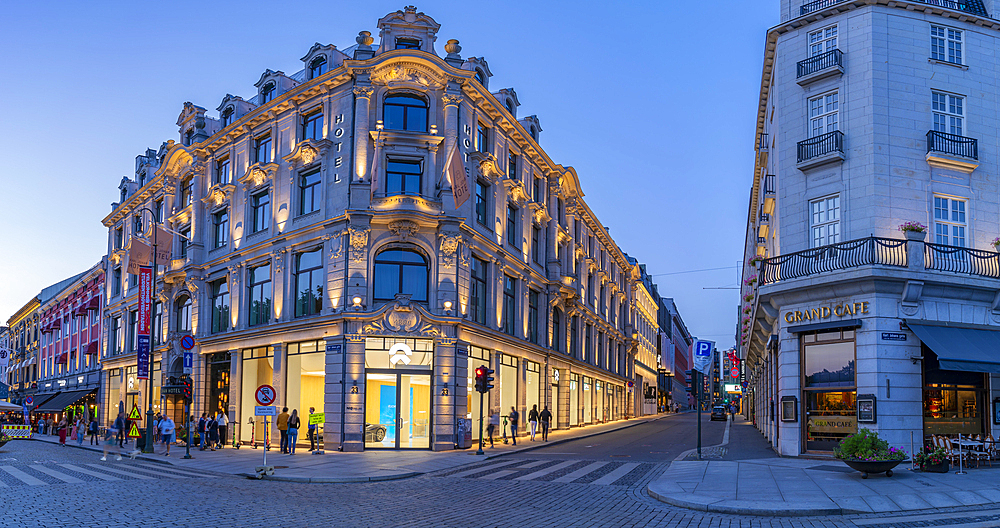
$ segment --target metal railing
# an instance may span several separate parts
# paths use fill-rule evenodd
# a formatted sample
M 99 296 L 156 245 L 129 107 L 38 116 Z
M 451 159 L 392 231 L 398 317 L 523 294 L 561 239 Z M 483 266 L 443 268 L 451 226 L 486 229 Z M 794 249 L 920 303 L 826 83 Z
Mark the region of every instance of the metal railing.
M 843 146 L 844 134 L 839 130 L 817 136 L 806 140 L 800 141 L 797 145 L 797 161 L 800 162 L 815 158 L 836 151 L 843 153 Z
M 926 4 L 970 13 L 987 17 L 989 16 L 982 1 L 983 0 L 913 0 L 913 1 Z M 803 4 L 800 8 L 800 16 L 821 10 L 842 2 L 846 0 L 817 0 Z
M 775 175 L 768 174 L 764 176 L 763 181 L 764 194 L 776 194 L 776 180 Z
M 977 139 L 932 130 L 927 132 L 927 152 L 937 152 L 951 155 L 964 157 L 978 160 L 978 143 Z
M 843 66 L 843 52 L 839 49 L 834 49 L 797 62 L 797 79 L 829 68 L 837 66 Z
M 924 243 L 925 269 L 950 272 L 996 278 L 1000 278 L 1000 253 L 984 250 L 930 243 Z
M 760 210 L 759 215 L 759 219 L 760 223 L 765 223 L 770 222 L 771 216 L 771 215 Z
M 802 5 L 800 9 L 800 16 L 808 14 L 816 11 L 821 10 L 841 2 L 845 0 L 816 0 Z
M 758 137 L 758 143 L 757 148 L 761 151 L 767 151 L 769 147 L 768 133 L 760 133 Z
M 760 283 L 765 284 L 827 272 L 869 265 L 881 265 L 899 267 L 907 267 L 907 241 L 903 239 L 891 239 L 872 236 L 861 239 L 838 243 L 765 259 L 761 264 Z

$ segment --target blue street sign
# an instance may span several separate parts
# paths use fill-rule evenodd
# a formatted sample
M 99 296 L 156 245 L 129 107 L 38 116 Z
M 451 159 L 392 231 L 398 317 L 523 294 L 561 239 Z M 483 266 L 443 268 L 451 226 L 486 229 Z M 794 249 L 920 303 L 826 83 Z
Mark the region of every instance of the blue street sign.
M 694 369 L 706 374 L 710 373 L 712 352 L 714 348 L 714 342 L 710 341 L 699 340 L 694 343 Z
M 190 335 L 186 335 L 181 338 L 181 343 L 180 341 L 181 347 L 185 350 L 189 350 L 193 348 L 195 344 L 194 338 Z
M 0 383 L 0 399 L 4 399 L 8 398 L 9 394 L 9 386 L 3 383 Z
M 183 351 L 183 374 L 191 374 L 193 371 L 193 352 L 189 351 Z

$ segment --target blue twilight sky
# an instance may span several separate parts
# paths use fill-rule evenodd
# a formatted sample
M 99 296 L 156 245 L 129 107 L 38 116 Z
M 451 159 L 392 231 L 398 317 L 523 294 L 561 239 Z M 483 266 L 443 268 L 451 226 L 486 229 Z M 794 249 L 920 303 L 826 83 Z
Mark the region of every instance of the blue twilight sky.
M 493 73 L 491 89 L 514 87 L 521 103 L 519 115 L 537 114 L 543 129 L 539 141 L 556 162 L 577 168 L 587 201 L 623 250 L 639 259 L 653 275 L 725 266 L 728 270 L 655 276 L 661 295 L 675 299 L 690 331 L 727 347 L 733 345 L 739 290 L 702 288 L 736 287 L 744 239 L 748 188 L 752 174 L 754 131 L 765 30 L 778 21 L 778 0 L 664 0 L 641 2 L 432 0 L 415 5 L 442 25 L 435 48 L 442 57 L 447 39 L 460 39 L 463 57 L 485 56 Z M 107 232 L 100 222 L 109 213 L 121 177 L 134 174 L 134 156 L 178 136 L 175 121 L 186 100 L 214 111 L 228 92 L 248 98 L 256 93 L 253 85 L 266 68 L 293 73 L 302 67 L 300 59 L 315 42 L 349 48 L 359 30 L 370 30 L 377 39 L 376 20 L 405 6 L 404 0 L 263 2 L 259 1 L 94 2 L 10 2 L 0 15 L 0 62 L 7 73 L 0 85 L 0 240 L 0 325 L 42 288 L 93 266 L 107 250 Z

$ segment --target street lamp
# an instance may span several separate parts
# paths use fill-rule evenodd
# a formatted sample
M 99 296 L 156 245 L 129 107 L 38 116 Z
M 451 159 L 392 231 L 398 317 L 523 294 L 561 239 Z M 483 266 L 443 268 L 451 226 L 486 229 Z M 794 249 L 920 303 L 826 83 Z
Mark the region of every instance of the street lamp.
M 143 449 L 143 453 L 153 453 L 153 429 L 152 388 L 153 384 L 152 373 L 152 362 L 153 350 L 155 342 L 155 325 L 151 323 L 150 328 L 147 374 L 147 403 L 145 444 Z M 156 296 L 157 270 L 157 231 L 156 227 L 159 223 L 156 213 L 146 206 L 135 208 L 135 210 L 149 212 L 151 217 L 152 259 L 152 284 L 151 299 Z M 150 306 L 150 311 L 154 310 L 152 300 Z M 140 297 L 139 302 L 143 302 Z M 152 313 L 150 317 L 152 320 Z

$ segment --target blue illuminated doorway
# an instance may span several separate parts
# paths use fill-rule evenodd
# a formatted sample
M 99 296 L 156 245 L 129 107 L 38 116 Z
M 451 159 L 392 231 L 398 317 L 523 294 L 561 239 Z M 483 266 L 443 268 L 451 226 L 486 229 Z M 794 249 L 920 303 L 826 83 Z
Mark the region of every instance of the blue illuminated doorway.
M 431 413 L 431 378 L 429 372 L 425 373 L 376 369 L 370 369 L 366 372 L 364 444 L 366 449 L 379 448 L 402 449 L 430 449 Z

